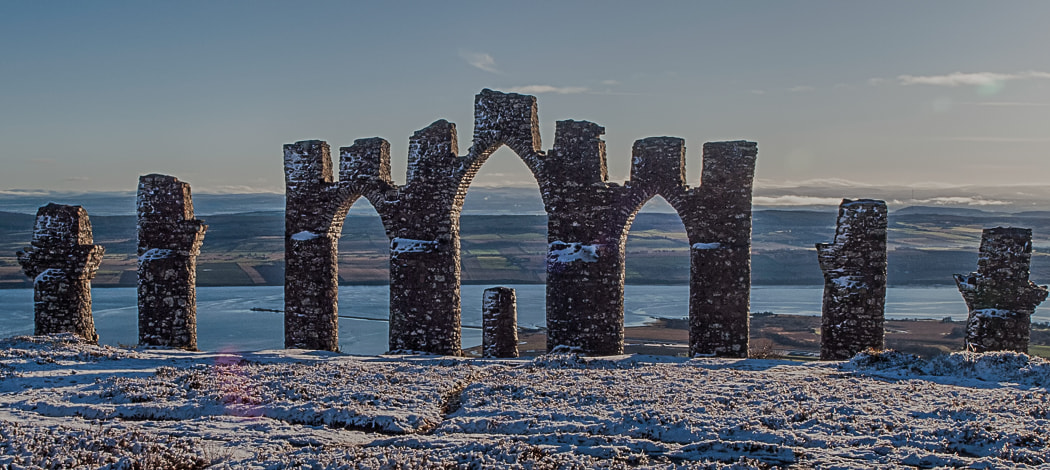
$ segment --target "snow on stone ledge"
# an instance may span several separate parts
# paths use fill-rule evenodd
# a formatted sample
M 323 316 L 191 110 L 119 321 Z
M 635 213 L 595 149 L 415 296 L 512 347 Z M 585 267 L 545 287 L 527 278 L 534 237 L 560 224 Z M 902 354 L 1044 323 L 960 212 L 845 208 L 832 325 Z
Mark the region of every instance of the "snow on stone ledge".
M 554 241 L 549 244 L 548 249 L 548 261 L 556 263 L 569 263 L 575 261 L 580 261 L 590 263 L 597 262 L 599 257 L 598 251 L 601 246 L 600 244 L 586 244 L 575 242 L 570 242 Z
M 692 249 L 697 250 L 711 250 L 718 249 L 722 248 L 722 244 L 718 242 L 713 242 L 709 243 L 696 243 L 692 245 Z
M 175 254 L 174 250 L 157 248 L 153 248 L 148 250 L 139 257 L 139 262 L 145 262 L 152 261 L 169 258 Z
M 1009 310 L 1003 309 L 987 308 L 985 309 L 978 309 L 973 311 L 972 315 L 976 318 L 983 318 L 990 319 L 994 318 L 1005 319 L 1015 317 L 1017 314 Z
M 64 271 L 60 269 L 56 268 L 49 268 L 40 273 L 35 279 L 34 282 L 37 283 L 46 282 L 61 279 L 67 277 Z
M 318 234 L 310 231 L 301 231 L 294 234 L 289 237 L 293 240 L 298 241 L 306 241 L 316 239 L 322 236 Z
M 429 253 L 437 251 L 438 241 L 422 240 L 396 237 L 391 240 L 390 248 L 392 255 L 396 255 L 406 253 Z

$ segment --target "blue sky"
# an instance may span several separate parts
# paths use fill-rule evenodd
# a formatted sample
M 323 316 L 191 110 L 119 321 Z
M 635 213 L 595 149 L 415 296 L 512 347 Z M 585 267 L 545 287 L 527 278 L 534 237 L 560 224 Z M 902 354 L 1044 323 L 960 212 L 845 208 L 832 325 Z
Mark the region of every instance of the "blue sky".
M 556 119 L 590 120 L 606 127 L 611 180 L 625 180 L 633 140 L 667 134 L 687 139 L 689 182 L 699 181 L 699 152 L 704 141 L 746 139 L 759 142 L 758 185 L 768 187 L 814 180 L 845 180 L 870 185 L 1044 184 L 1050 180 L 1047 149 L 1050 144 L 1050 29 L 1050 2 L 1021 1 L 735 2 L 276 2 L 248 1 L 112 2 L 7 1 L 0 8 L 0 190 L 134 190 L 139 174 L 168 173 L 190 182 L 195 192 L 283 191 L 281 144 L 307 139 L 324 139 L 337 149 L 363 137 L 379 136 L 391 141 L 394 178 L 403 183 L 408 136 L 440 117 L 458 124 L 461 152 L 470 146 L 474 94 L 484 88 L 538 95 L 544 149 L 551 146 Z M 479 184 L 530 185 L 528 171 L 508 150 L 495 154 L 479 175 Z

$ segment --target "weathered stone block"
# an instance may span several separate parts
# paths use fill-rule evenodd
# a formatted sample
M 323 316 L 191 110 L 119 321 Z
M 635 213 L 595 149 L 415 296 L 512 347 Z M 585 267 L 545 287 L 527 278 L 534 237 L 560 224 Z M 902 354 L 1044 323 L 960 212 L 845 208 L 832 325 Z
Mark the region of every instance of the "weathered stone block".
M 153 174 L 140 177 L 137 196 L 138 216 L 138 303 L 139 341 L 141 345 L 172 347 L 193 350 L 197 348 L 196 313 L 196 263 L 207 227 L 201 220 L 195 220 L 190 185 L 171 176 Z
M 844 199 L 840 205 L 834 243 L 816 243 L 818 259 L 825 281 L 822 312 L 821 360 L 845 360 L 869 348 L 880 349 L 884 348 L 884 312 L 886 288 L 887 254 L 887 207 L 884 201 L 864 199 L 858 200 Z
M 496 287 L 484 290 L 482 308 L 483 330 L 483 357 L 492 358 L 513 358 L 518 357 L 518 346 L 516 300 L 515 290 L 507 287 Z
M 978 352 L 1006 350 L 1027 353 L 1030 339 L 1031 316 L 1038 305 L 1046 299 L 1048 291 L 1046 286 L 1038 286 L 1029 280 L 1031 252 L 1032 229 L 1005 227 L 997 227 L 983 230 L 977 271 L 964 275 L 956 274 L 954 278 L 969 310 L 967 325 L 966 348 Z
M 34 279 L 34 334 L 41 335 L 60 333 L 72 333 L 92 342 L 97 342 L 98 338 L 92 318 L 91 281 L 99 268 L 105 249 L 99 245 L 93 245 L 92 227 L 86 211 L 80 206 L 61 205 L 52 203 L 38 209 L 34 227 L 34 236 L 30 246 L 17 253 L 17 258 L 25 274 Z

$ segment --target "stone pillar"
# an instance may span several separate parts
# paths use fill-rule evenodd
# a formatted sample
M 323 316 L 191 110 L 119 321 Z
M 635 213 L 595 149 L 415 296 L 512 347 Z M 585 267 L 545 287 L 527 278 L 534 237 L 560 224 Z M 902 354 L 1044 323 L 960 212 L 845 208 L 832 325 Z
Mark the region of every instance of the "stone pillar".
M 751 277 L 750 252 L 751 245 L 752 191 L 758 144 L 747 141 L 706 142 L 703 147 L 703 164 L 701 185 L 678 205 L 678 210 L 689 235 L 691 250 L 690 297 L 689 307 L 690 327 L 690 356 L 747 357 L 749 340 L 749 308 Z
M 1046 286 L 1039 286 L 1029 281 L 1032 229 L 1005 227 L 997 227 L 983 230 L 977 271 L 965 275 L 955 274 L 955 281 L 968 307 L 966 348 L 975 352 L 998 351 L 1003 350 L 1027 353 L 1030 339 L 1031 316 L 1037 305 L 1046 299 L 1048 291 Z
M 519 356 L 518 345 L 516 303 L 515 289 L 504 287 L 495 287 L 484 290 L 482 311 L 483 323 L 483 357 L 492 358 L 514 358 Z
M 548 216 L 548 246 L 546 274 L 547 351 L 563 347 L 591 355 L 614 355 L 623 353 L 624 228 L 630 209 L 617 204 L 624 187 L 605 182 L 606 168 L 605 142 L 599 137 L 605 132 L 601 126 L 586 121 L 559 121 L 557 127 L 555 145 L 545 162 L 543 188 Z
M 864 199 L 854 200 L 844 199 L 840 205 L 834 243 L 816 243 L 818 259 L 825 281 L 822 312 L 821 360 L 845 360 L 868 348 L 880 349 L 884 347 L 884 317 L 887 263 L 887 207 L 884 201 Z
M 285 275 L 285 348 L 293 348 L 338 351 L 338 279 L 337 244 L 340 227 L 333 228 L 332 223 L 334 216 L 331 206 L 339 187 L 333 182 L 333 168 L 328 144 L 317 139 L 284 145 L 284 164 L 286 180 Z
M 93 244 L 92 227 L 86 211 L 80 206 L 71 206 L 52 203 L 38 209 L 31 246 L 17 253 L 18 260 L 27 276 L 34 278 L 35 334 L 73 333 L 91 342 L 97 342 L 98 338 L 92 316 L 91 281 L 98 269 L 104 253 L 103 246 Z
M 461 355 L 460 255 L 459 214 L 454 208 L 458 187 L 457 173 L 460 168 L 455 125 L 442 119 L 413 134 L 410 140 L 408 163 L 408 183 L 401 188 L 398 202 L 384 210 L 394 225 L 390 248 L 390 319 L 389 346 L 391 352 L 422 352 L 447 355 Z
M 197 349 L 196 312 L 196 263 L 207 227 L 201 220 L 195 218 L 189 184 L 171 176 L 151 174 L 140 177 L 137 194 L 138 238 L 138 320 L 140 345 L 172 347 L 193 350 Z

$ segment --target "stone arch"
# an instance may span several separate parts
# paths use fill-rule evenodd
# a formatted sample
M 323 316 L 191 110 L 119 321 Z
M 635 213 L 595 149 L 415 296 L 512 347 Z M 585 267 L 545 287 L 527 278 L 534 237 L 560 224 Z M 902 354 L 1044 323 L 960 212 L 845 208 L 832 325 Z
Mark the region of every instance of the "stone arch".
M 587 121 L 558 121 L 553 149 L 541 153 L 535 97 L 485 90 L 476 96 L 473 144 L 466 156 L 459 156 L 455 125 L 442 119 L 413 134 L 410 140 L 406 184 L 396 186 L 390 178 L 389 146 L 382 138 L 361 139 L 340 151 L 339 182 L 334 182 L 328 145 L 320 141 L 304 141 L 284 146 L 288 205 L 286 219 L 286 346 L 335 350 L 335 274 L 335 240 L 353 198 L 366 196 L 382 218 L 390 243 L 390 350 L 460 354 L 460 278 L 459 213 L 467 190 L 480 167 L 501 144 L 510 147 L 525 163 L 538 181 L 548 218 L 547 291 L 548 349 L 563 346 L 596 356 L 623 352 L 623 308 L 624 248 L 626 231 L 635 213 L 652 196 L 659 193 L 679 211 L 692 246 L 690 319 L 695 354 L 746 355 L 747 302 L 750 277 L 750 202 L 756 147 L 752 141 L 705 143 L 702 187 L 690 190 L 684 183 L 684 141 L 666 136 L 637 141 L 631 179 L 624 185 L 608 182 L 603 127 Z M 730 277 L 740 282 L 722 285 L 714 277 L 697 275 L 720 263 L 734 266 Z M 736 328 L 742 313 L 744 330 L 742 343 Z M 725 318 L 733 318 L 729 334 L 724 327 Z

